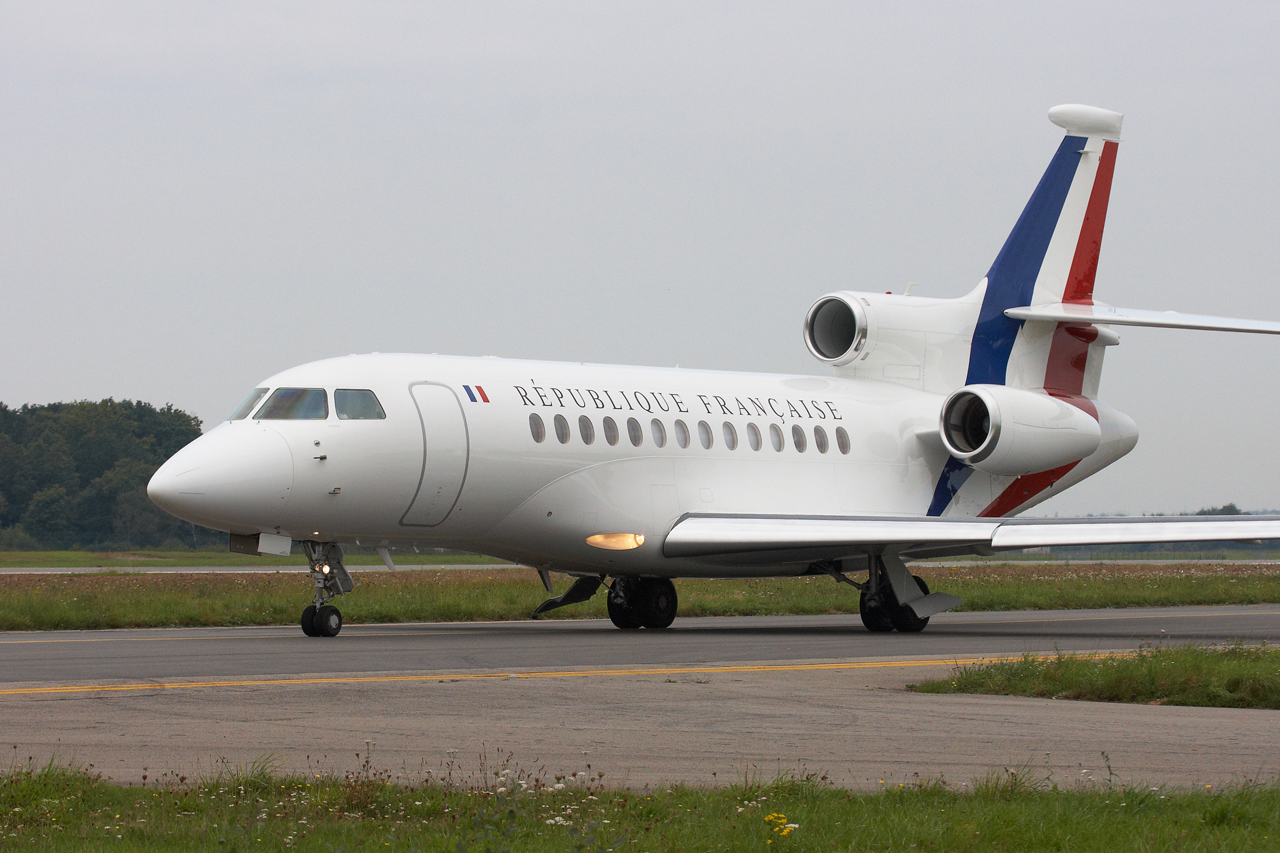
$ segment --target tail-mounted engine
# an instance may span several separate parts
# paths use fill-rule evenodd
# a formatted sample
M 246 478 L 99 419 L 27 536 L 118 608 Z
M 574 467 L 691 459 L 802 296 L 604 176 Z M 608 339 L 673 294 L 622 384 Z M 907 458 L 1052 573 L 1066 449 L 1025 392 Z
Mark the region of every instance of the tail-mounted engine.
M 810 307 L 804 322 L 804 339 L 809 350 L 819 360 L 837 367 L 849 364 L 861 356 L 868 339 L 868 318 L 863 304 L 854 293 L 834 293 L 820 298 Z
M 958 460 L 986 473 L 1019 476 L 1053 469 L 1088 456 L 1099 448 L 1102 432 L 1097 420 L 1077 407 L 1042 392 L 997 385 L 971 385 L 956 390 L 946 400 L 941 410 L 940 433 L 947 450 Z
M 964 366 L 968 358 L 968 341 L 982 300 L 980 291 L 955 299 L 940 299 L 899 294 L 841 291 L 822 296 L 807 310 L 802 332 L 807 348 L 818 359 L 834 368 L 836 375 L 886 381 L 943 394 L 965 383 Z

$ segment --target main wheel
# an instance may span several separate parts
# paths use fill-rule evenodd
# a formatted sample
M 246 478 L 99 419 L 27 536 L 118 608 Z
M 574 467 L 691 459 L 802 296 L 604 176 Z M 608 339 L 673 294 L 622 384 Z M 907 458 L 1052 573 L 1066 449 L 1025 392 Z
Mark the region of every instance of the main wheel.
M 919 618 L 907 605 L 898 605 L 889 613 L 894 628 L 901 632 L 914 633 L 922 631 L 927 625 L 929 621 L 928 617 Z M 912 575 L 913 579 L 923 594 L 928 595 L 929 591 L 928 586 L 922 578 Z
M 329 637 L 334 637 L 338 635 L 341 629 L 343 622 L 340 611 L 332 605 L 324 605 L 317 610 L 314 624 L 314 628 L 318 636 Z
M 639 629 L 642 624 L 642 616 L 638 604 L 642 595 L 638 578 L 619 577 L 615 579 L 607 597 L 607 609 L 609 617 L 616 627 L 626 630 Z
M 873 604 L 868 601 L 868 596 L 866 592 L 861 592 L 859 598 L 859 609 L 862 622 L 868 631 L 875 633 L 889 632 L 893 630 L 894 626 L 889 610 L 880 604 Z
M 643 579 L 641 587 L 641 597 L 638 608 L 642 625 L 647 629 L 665 629 L 671 625 L 676 615 L 678 598 L 674 585 L 669 579 L 656 578 L 654 579 Z
M 300 623 L 302 630 L 306 636 L 311 637 L 319 636 L 315 624 L 317 609 L 314 605 L 309 605 L 303 611 L 300 619 Z

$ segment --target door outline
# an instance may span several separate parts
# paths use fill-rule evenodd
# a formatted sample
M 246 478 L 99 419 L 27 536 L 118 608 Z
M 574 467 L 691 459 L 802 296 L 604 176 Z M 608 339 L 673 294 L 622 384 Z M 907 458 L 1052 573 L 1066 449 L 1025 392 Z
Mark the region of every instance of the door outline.
M 438 526 L 448 519 L 459 500 L 469 471 L 470 455 L 470 446 L 469 427 L 464 409 L 456 391 L 448 385 L 438 382 L 420 381 L 410 383 L 408 387 L 409 394 L 419 418 L 423 445 L 423 458 L 418 485 L 411 501 L 399 521 L 400 526 L 405 527 L 430 528 Z M 463 428 L 464 446 L 464 462 L 462 472 L 453 501 L 440 519 L 433 524 L 413 524 L 405 521 L 416 505 L 424 484 L 429 455 L 428 438 L 427 429 L 421 408 L 414 394 L 414 389 L 421 386 L 433 386 L 445 389 L 454 399 Z

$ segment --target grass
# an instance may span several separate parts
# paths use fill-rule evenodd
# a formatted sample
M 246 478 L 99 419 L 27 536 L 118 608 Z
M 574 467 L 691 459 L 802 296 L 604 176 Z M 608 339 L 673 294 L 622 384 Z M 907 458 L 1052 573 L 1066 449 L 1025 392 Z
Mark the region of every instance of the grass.
M 296 570 L 258 573 L 160 573 L 17 574 L 7 576 L 0 590 L 0 630 L 22 630 L 292 624 L 312 595 L 303 566 Z M 916 569 L 936 591 L 947 591 L 965 599 L 964 610 L 1057 609 L 1136 606 L 1248 604 L 1280 601 L 1280 566 L 1232 564 L 1030 566 L 1021 564 L 945 566 L 923 564 Z M 349 623 L 513 620 L 526 618 L 547 595 L 531 570 L 467 569 L 359 573 L 355 592 L 338 601 Z M 858 594 L 823 577 L 747 580 L 679 580 L 680 616 L 856 614 Z M 550 612 L 544 618 L 605 618 L 605 596 L 598 593 L 591 601 Z M 568 583 L 561 577 L 556 590 L 562 591 Z
M 1045 659 L 1028 654 L 1019 659 L 957 667 L 949 678 L 913 685 L 919 693 L 977 693 L 1110 702 L 1280 710 L 1280 649 L 1235 644 L 1224 647 L 1187 645 L 1172 647 L 1141 646 L 1134 654 L 1095 656 L 1060 653 Z
M 1280 832 L 1280 786 L 1251 784 L 1189 791 L 1105 783 L 1065 789 L 1023 770 L 1007 771 L 956 789 L 942 781 L 888 785 L 881 791 L 862 793 L 834 789 L 818 778 L 781 778 L 766 784 L 742 783 L 722 788 L 671 787 L 637 791 L 604 787 L 603 774 L 587 772 L 551 777 L 501 767 L 477 781 L 463 782 L 441 773 L 412 778 L 374 769 L 366 757 L 364 771 L 343 776 L 274 776 L 268 760 L 224 771 L 206 780 L 164 779 L 137 787 L 113 786 L 89 770 L 15 763 L 0 779 L 0 848 L 32 851 L 197 850 L 376 850 L 447 851 L 902 850 L 1244 851 L 1277 849 Z
M 110 569 L 232 567 L 245 567 L 305 563 L 296 547 L 292 557 L 267 556 L 263 557 L 218 551 L 156 551 L 150 550 L 128 551 L 14 551 L 0 552 L 0 570 L 15 568 L 99 568 Z M 398 566 L 497 564 L 504 562 L 486 555 L 419 553 L 395 551 L 392 558 Z M 344 555 L 346 564 L 354 566 L 383 566 L 380 556 L 364 549 L 353 549 Z

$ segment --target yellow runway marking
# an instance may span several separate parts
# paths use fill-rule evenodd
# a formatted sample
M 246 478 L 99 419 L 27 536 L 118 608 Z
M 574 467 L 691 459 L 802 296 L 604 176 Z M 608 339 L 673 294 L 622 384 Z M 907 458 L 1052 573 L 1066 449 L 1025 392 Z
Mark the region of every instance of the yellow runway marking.
M 605 669 L 507 673 L 455 673 L 408 675 L 341 676 L 302 678 L 258 679 L 139 683 L 108 685 L 73 685 L 0 689 L 0 696 L 133 692 L 204 688 L 327 685 L 384 683 L 549 679 L 649 675 L 719 674 L 848 670 L 972 665 L 1022 659 L 1023 655 L 996 655 L 964 658 L 846 662 L 799 664 L 772 664 Z M 1080 658 L 1131 657 L 1136 652 L 1117 651 L 1073 655 Z M 1032 655 L 1037 659 L 1053 658 L 1051 654 Z

